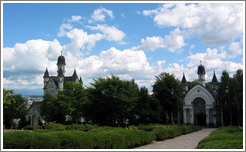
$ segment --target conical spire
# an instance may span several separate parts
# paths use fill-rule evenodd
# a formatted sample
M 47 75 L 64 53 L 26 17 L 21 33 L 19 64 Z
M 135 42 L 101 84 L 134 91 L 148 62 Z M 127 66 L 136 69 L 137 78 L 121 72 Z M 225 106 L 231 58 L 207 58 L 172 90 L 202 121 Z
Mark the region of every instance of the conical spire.
M 183 84 L 187 83 L 185 76 L 185 74 L 183 72 L 183 77 L 181 83 L 183 83 Z
M 83 83 L 81 76 L 79 82 L 79 83 Z
M 49 78 L 49 73 L 47 67 L 46 70 L 44 74 L 43 78 Z
M 213 79 L 212 78 L 212 83 L 218 83 L 218 82 L 217 78 L 215 74 L 215 70 L 214 72 Z
M 78 77 L 76 71 L 76 69 L 74 69 L 74 72 L 72 76 L 73 80 L 76 80 Z

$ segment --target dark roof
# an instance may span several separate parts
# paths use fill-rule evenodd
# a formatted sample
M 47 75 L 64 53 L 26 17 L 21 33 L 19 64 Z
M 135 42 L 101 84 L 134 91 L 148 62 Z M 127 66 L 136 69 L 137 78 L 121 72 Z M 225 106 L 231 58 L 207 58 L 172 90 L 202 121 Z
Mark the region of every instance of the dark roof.
M 82 83 L 83 83 L 81 76 L 79 82 Z
M 205 68 L 201 63 L 198 67 L 198 71 L 197 74 L 205 74 Z
M 47 67 L 44 75 L 43 78 L 49 78 L 49 73 L 47 69 Z
M 57 88 L 58 88 L 58 84 L 57 77 L 55 76 L 51 76 L 48 82 L 50 81 L 51 81 L 51 78 L 53 80 Z M 47 83 L 45 87 L 44 88 L 44 89 L 48 89 L 47 88 L 48 83 Z
M 40 113 L 40 109 L 42 102 L 33 102 L 29 108 L 29 109 L 34 108 Z
M 184 73 L 183 72 L 183 77 L 181 83 L 187 83 Z
M 212 83 L 218 83 L 218 82 L 217 78 L 215 74 L 215 70 L 214 72 L 213 79 L 212 78 Z
M 62 56 L 59 56 L 57 61 L 57 65 L 61 64 L 66 65 L 65 61 L 65 57 L 61 55 Z
M 76 69 L 74 69 L 74 72 L 72 76 L 76 81 L 76 78 L 78 78 L 76 71 Z

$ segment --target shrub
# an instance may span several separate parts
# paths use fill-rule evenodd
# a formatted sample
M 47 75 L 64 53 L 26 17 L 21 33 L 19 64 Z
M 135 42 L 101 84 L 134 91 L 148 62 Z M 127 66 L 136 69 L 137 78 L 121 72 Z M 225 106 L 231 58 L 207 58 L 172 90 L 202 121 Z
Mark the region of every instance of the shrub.
M 84 124 L 86 125 L 80 124 L 70 124 L 72 125 L 67 125 L 66 128 L 66 130 L 76 130 L 85 131 L 86 132 L 96 128 L 98 127 L 96 125 Z
M 101 149 L 130 148 L 138 146 L 152 142 L 155 138 L 155 136 L 149 132 L 144 131 L 140 130 L 130 130 L 119 128 L 120 129 L 107 130 L 103 130 L 96 132 L 84 132 L 77 130 L 55 131 L 40 132 L 38 131 L 31 132 L 25 131 L 19 131 L 7 133 L 4 133 L 4 149 L 24 149 L 31 148 L 38 149 L 36 148 L 48 149 L 52 148 L 63 149 Z
M 243 147 L 243 131 L 242 129 L 237 127 L 233 127 L 229 126 L 230 127 L 219 128 L 211 133 L 210 135 L 205 138 L 201 141 L 199 143 L 197 148 L 200 149 L 242 149 Z
M 53 122 L 48 122 L 46 125 L 46 129 L 54 131 L 60 131 L 65 130 L 65 126 L 61 124 Z
M 24 127 L 23 130 L 33 130 L 33 127 L 30 125 L 28 125 Z
M 38 125 L 36 125 L 32 128 L 35 130 L 39 129 L 43 129 L 42 126 Z
M 175 126 L 168 128 L 157 128 L 151 131 L 151 133 L 152 133 L 156 136 L 156 140 L 158 141 L 167 139 L 176 137 L 177 136 L 184 134 L 190 133 L 201 129 L 200 127 L 184 125 L 180 126 Z

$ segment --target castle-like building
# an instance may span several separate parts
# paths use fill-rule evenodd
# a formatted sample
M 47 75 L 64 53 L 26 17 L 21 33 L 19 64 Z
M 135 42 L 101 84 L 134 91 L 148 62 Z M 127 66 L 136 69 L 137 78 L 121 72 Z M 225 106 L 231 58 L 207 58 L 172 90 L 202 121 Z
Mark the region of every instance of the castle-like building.
M 65 58 L 62 54 L 58 57 L 57 64 L 57 76 L 49 76 L 49 73 L 47 67 L 43 77 L 44 81 L 44 86 L 43 91 L 44 89 L 44 94 L 48 92 L 49 93 L 54 96 L 57 94 L 57 90 L 62 90 L 66 89 L 66 85 L 64 85 L 68 82 L 81 83 L 79 84 L 83 85 L 83 83 L 82 79 L 77 76 L 76 70 L 75 69 L 72 76 L 65 76 L 65 69 L 66 61 L 65 63 Z
M 83 84 L 81 77 L 79 78 L 75 69 L 72 76 L 65 76 L 65 64 L 66 66 L 65 57 L 61 54 L 57 60 L 57 76 L 50 76 L 47 67 L 46 69 L 43 77 L 44 81 L 44 88 L 43 86 L 44 94 L 49 93 L 54 96 L 56 96 L 58 92 L 58 90 L 62 90 L 66 89 L 66 83 L 69 82 L 80 83 L 82 86 Z M 41 115 L 40 106 L 41 108 L 42 101 L 33 101 L 28 110 L 28 114 L 26 116 L 26 120 L 29 121 L 30 121 L 30 125 L 35 126 L 41 123 L 44 123 L 44 121 Z
M 211 84 L 211 88 L 207 88 L 205 85 L 205 67 L 204 67 L 201 62 L 200 64 L 197 71 L 198 77 L 198 84 L 197 84 L 193 87 L 189 89 L 188 88 L 188 84 L 187 82 L 184 74 L 181 82 L 183 87 L 183 90 L 185 95 L 184 99 L 183 112 L 183 121 L 185 124 L 189 124 L 203 126 L 217 126 L 218 122 L 218 115 L 216 115 L 217 112 L 215 107 L 216 105 L 216 97 L 218 89 L 218 81 L 214 71 L 214 73 Z

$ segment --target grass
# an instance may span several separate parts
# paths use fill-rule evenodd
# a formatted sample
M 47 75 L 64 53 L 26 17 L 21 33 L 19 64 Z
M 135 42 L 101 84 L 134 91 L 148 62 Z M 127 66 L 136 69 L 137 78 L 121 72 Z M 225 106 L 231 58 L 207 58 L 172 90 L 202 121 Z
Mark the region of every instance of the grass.
M 242 149 L 243 147 L 243 129 L 238 127 L 234 127 L 228 126 L 230 127 L 219 128 L 211 133 L 210 135 L 205 138 L 199 143 L 197 148 L 200 149 Z

